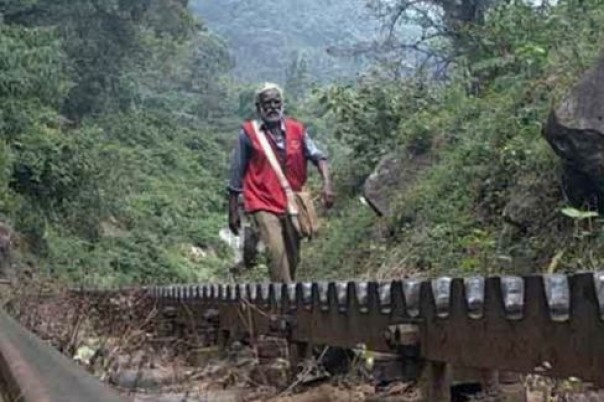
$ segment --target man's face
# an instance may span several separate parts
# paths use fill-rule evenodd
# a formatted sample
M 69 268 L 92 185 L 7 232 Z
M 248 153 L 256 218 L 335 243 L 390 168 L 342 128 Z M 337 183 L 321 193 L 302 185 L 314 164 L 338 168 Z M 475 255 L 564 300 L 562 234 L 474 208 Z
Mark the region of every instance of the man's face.
M 260 116 L 265 122 L 270 123 L 274 123 L 278 122 L 282 119 L 283 113 L 283 103 L 282 98 L 280 94 L 277 90 L 268 90 L 260 95 L 259 102 L 257 106 Z

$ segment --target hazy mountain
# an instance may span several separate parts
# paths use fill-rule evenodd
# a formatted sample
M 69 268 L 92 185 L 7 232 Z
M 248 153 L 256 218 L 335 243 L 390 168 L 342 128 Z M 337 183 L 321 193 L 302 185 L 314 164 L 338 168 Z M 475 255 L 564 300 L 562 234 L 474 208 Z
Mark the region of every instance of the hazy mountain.
M 240 78 L 248 81 L 269 80 L 284 82 L 286 69 L 294 60 L 302 58 L 307 63 L 310 80 L 321 81 L 352 77 L 361 70 L 365 64 L 363 56 L 349 57 L 340 57 L 329 55 L 327 49 L 346 49 L 356 44 L 369 42 L 375 39 L 378 25 L 376 20 L 371 17 L 365 6 L 365 0 L 193 0 L 190 5 L 204 20 L 211 29 L 224 37 L 229 43 L 236 62 L 235 74 Z

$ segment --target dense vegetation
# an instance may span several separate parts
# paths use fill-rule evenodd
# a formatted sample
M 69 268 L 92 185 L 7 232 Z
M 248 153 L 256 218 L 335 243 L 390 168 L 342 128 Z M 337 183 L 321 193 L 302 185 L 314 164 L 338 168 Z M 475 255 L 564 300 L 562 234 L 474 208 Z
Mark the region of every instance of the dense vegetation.
M 226 222 L 224 189 L 228 151 L 240 120 L 251 113 L 251 92 L 242 79 L 274 78 L 290 91 L 289 111 L 308 122 L 313 134 L 332 156 L 339 204 L 327 219 L 322 239 L 306 245 L 302 273 L 305 277 L 392 276 L 420 271 L 449 273 L 589 269 L 600 265 L 604 241 L 598 220 L 588 215 L 560 213 L 566 203 L 559 184 L 558 162 L 540 133 L 550 108 L 592 62 L 601 44 L 604 9 L 599 0 L 561 0 L 554 4 L 523 1 L 427 0 L 418 2 L 374 0 L 366 2 L 305 2 L 304 11 L 297 2 L 262 2 L 294 32 L 286 37 L 270 26 L 265 9 L 254 7 L 255 2 L 163 0 L 0 0 L 0 220 L 10 223 L 18 234 L 18 263 L 62 277 L 99 283 L 198 280 L 225 275 L 231 256 L 217 235 Z M 359 203 L 363 182 L 383 156 L 392 152 L 413 156 L 412 162 L 427 166 L 416 170 L 396 201 L 394 215 L 380 218 Z M 202 22 L 206 14 L 228 42 L 212 34 Z M 383 28 L 380 43 L 368 38 L 374 22 Z M 340 59 L 324 54 L 327 46 L 336 54 L 355 57 Z M 363 65 L 367 70 L 353 82 L 349 78 Z M 377 17 L 373 23 L 360 16 L 369 11 Z M 256 29 L 258 38 L 246 34 L 245 27 Z M 335 78 L 348 78 L 347 82 L 325 83 Z M 312 81 L 325 84 L 310 91 Z
M 555 4 L 514 1 L 495 2 L 472 21 L 446 20 L 446 25 L 424 44 L 434 59 L 446 64 L 446 73 L 433 77 L 443 64 L 428 63 L 413 76 L 401 79 L 387 79 L 388 74 L 369 75 L 355 85 L 331 87 L 322 94 L 322 111 L 335 122 L 335 135 L 347 146 L 350 161 L 338 167 L 339 194 L 350 194 L 337 218 L 331 220 L 325 242 L 316 243 L 304 259 L 309 276 L 333 276 L 364 275 L 383 277 L 422 272 L 459 274 L 473 272 L 522 272 L 591 269 L 601 266 L 604 237 L 595 213 L 587 214 L 575 209 L 569 209 L 560 185 L 559 162 L 540 133 L 551 108 L 592 63 L 600 48 L 604 10 L 600 1 L 563 0 Z M 429 167 L 407 178 L 411 185 L 401 191 L 393 216 L 379 219 L 359 204 L 358 197 L 363 180 L 381 157 L 392 150 L 415 157 L 411 163 L 429 163 Z M 448 5 L 444 0 L 424 3 Z M 395 6 L 390 12 L 400 12 Z
M 180 280 L 206 277 L 223 262 L 217 233 L 223 222 L 223 168 L 226 159 L 223 129 L 237 127 L 225 120 L 239 106 L 228 90 L 224 74 L 232 64 L 225 46 L 190 15 L 185 1 L 155 0 L 110 1 L 82 0 L 2 0 L 0 10 L 3 20 L 0 27 L 0 215 L 20 233 L 19 250 L 23 262 L 71 278 L 98 282 L 113 281 Z

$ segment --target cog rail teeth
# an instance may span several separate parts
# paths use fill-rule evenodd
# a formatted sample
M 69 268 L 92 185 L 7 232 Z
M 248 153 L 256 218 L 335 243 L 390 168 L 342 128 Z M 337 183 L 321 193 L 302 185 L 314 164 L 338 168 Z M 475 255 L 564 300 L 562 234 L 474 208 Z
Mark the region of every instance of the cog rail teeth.
M 427 361 L 444 362 L 459 366 L 530 373 L 547 366 L 546 375 L 554 377 L 577 377 L 604 387 L 604 272 L 588 273 L 517 276 L 508 275 L 491 277 L 474 276 L 463 278 L 440 277 L 431 280 L 415 278 L 376 282 L 356 281 L 342 282 L 305 282 L 288 284 L 254 283 L 149 286 L 142 290 L 157 303 L 178 310 L 188 304 L 197 309 L 211 308 L 218 310 L 219 332 L 232 337 L 250 332 L 251 321 L 253 334 L 278 334 L 297 344 L 318 344 L 354 348 L 361 344 L 378 352 L 399 352 L 401 347 L 417 347 L 416 357 Z M 248 317 L 244 323 L 241 317 Z

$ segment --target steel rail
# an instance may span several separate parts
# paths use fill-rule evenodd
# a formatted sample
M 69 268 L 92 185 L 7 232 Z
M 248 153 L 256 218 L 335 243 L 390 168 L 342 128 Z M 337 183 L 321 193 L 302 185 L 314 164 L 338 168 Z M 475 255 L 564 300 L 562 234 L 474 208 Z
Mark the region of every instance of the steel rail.
M 220 333 L 223 339 L 244 337 L 250 334 L 277 334 L 285 337 L 294 345 L 320 344 L 353 348 L 363 343 L 370 350 L 399 353 L 404 360 L 418 367 L 426 367 L 425 362 L 445 363 L 453 366 L 525 373 L 537 373 L 560 378 L 576 377 L 604 388 L 604 273 L 582 273 L 570 275 L 547 275 L 457 278 L 444 277 L 433 280 L 397 280 L 389 282 L 325 282 L 286 284 L 216 284 L 160 286 L 145 288 L 162 308 L 174 315 L 174 328 L 193 330 L 197 322 L 201 322 L 203 312 L 213 308 L 218 312 Z
M 415 376 L 429 368 L 434 382 L 442 384 L 447 365 L 467 368 L 499 370 L 527 373 L 538 371 L 552 377 L 574 376 L 602 387 L 604 383 L 604 273 L 583 273 L 571 275 L 550 275 L 456 278 L 444 277 L 429 281 L 399 280 L 388 282 L 326 282 L 283 284 L 214 284 L 158 286 L 141 289 L 171 317 L 173 336 L 180 331 L 193 331 L 208 318 L 208 311 L 215 311 L 221 342 L 261 334 L 275 334 L 287 338 L 301 355 L 311 343 L 354 348 L 362 345 L 371 350 L 398 353 L 403 361 L 401 368 L 411 367 Z M 6 401 L 40 402 L 71 401 L 112 402 L 125 400 L 67 358 L 51 348 L 4 313 L 0 311 L 0 391 Z M 112 292 L 79 290 L 81 296 L 105 295 Z M 426 400 L 446 400 L 444 393 L 437 392 Z
M 9 402 L 123 402 L 127 400 L 86 372 L 75 363 L 45 343 L 33 334 L 21 326 L 4 312 L 0 310 L 0 401 Z

